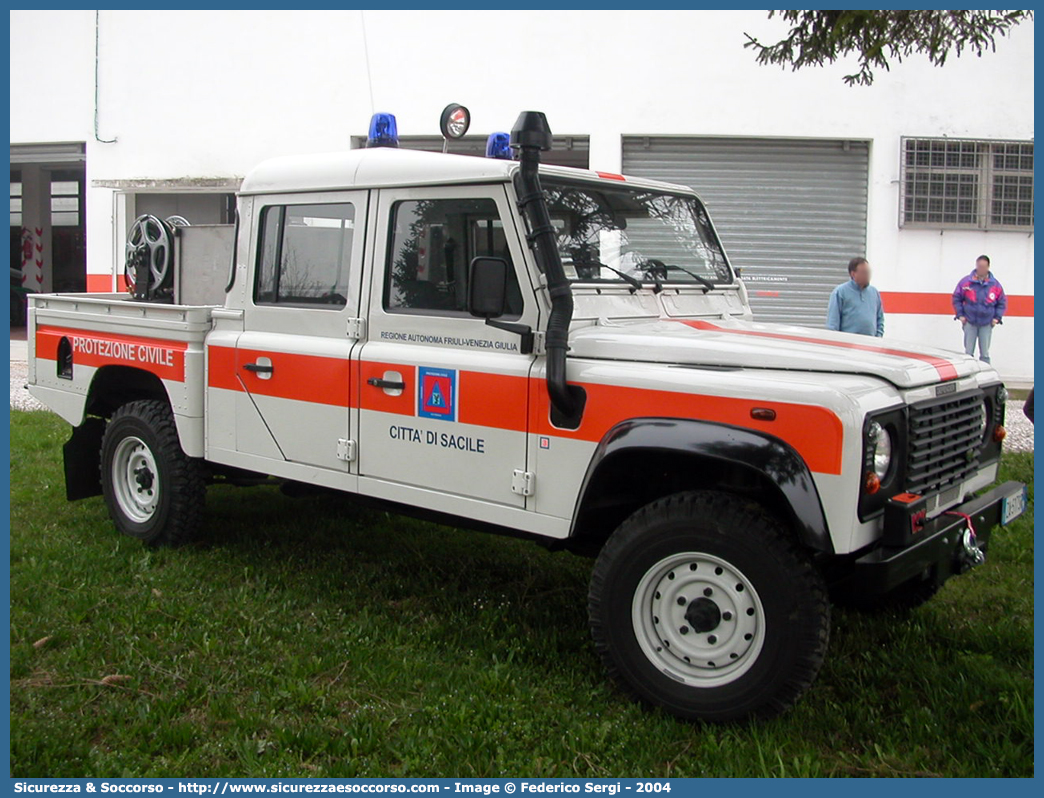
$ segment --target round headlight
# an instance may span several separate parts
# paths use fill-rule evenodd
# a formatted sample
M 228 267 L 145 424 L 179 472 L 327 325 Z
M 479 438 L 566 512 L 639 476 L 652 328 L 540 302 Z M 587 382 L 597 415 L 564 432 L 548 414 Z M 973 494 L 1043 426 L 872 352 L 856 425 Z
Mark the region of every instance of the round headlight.
M 1003 405 L 1008 401 L 1009 397 L 1009 393 L 1005 386 L 1001 386 L 997 394 L 997 398 L 999 403 Z
M 872 422 L 869 431 L 869 445 L 872 449 L 873 455 L 873 469 L 876 476 L 883 482 L 891 466 L 893 451 L 893 444 L 891 436 L 888 431 L 877 422 Z

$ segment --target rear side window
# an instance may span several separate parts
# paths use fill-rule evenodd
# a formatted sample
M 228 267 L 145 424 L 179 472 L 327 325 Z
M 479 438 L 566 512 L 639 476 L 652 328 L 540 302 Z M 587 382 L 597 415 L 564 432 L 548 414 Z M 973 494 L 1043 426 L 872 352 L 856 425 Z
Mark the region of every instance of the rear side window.
M 302 305 L 333 309 L 343 308 L 347 303 L 349 271 L 353 246 L 355 209 L 352 203 L 268 206 L 263 210 L 254 297 L 255 305 Z
M 493 199 L 438 199 L 398 202 L 393 206 L 391 235 L 384 304 L 386 310 L 404 312 L 434 312 L 439 315 L 467 315 L 468 269 L 470 262 L 477 256 L 501 257 L 508 262 L 508 317 L 519 318 L 523 309 L 522 297 L 507 243 L 503 224 Z

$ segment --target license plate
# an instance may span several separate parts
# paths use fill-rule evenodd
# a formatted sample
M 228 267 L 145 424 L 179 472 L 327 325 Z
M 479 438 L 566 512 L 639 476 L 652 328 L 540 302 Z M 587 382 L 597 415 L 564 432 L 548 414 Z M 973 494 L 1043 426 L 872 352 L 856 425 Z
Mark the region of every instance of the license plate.
M 1000 524 L 1005 526 L 1017 518 L 1024 513 L 1028 504 L 1028 487 L 1023 487 L 1020 491 L 1012 495 L 1007 496 L 1002 499 Z

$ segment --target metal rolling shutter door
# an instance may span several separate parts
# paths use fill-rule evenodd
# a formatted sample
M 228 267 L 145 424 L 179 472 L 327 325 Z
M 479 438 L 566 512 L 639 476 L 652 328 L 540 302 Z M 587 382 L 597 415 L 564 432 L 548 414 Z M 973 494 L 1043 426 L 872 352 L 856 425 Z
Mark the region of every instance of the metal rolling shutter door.
M 756 320 L 824 327 L 830 291 L 847 278 L 846 265 L 851 258 L 865 253 L 868 181 L 868 142 L 848 141 L 627 136 L 623 141 L 623 172 L 691 186 L 705 202 L 733 265 L 741 269 Z

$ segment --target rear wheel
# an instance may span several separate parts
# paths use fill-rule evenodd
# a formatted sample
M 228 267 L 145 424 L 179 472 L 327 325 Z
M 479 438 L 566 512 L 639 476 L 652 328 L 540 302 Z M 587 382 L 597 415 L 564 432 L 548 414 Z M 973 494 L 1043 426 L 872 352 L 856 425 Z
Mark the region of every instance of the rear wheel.
M 803 551 L 788 536 L 781 524 L 755 503 L 729 494 L 704 491 L 675 494 L 657 501 L 636 512 L 616 530 L 600 554 L 593 571 L 589 599 L 589 616 L 595 644 L 613 677 L 631 697 L 660 706 L 681 718 L 720 721 L 773 716 L 789 708 L 813 681 L 825 657 L 829 628 L 829 602 L 820 574 Z
M 166 402 L 155 400 L 129 402 L 119 408 L 108 423 L 102 440 L 101 463 L 101 478 L 104 497 L 113 521 L 123 533 L 152 545 L 179 545 L 193 539 L 201 525 L 205 491 L 204 475 L 200 461 L 187 456 L 181 448 L 171 408 Z

